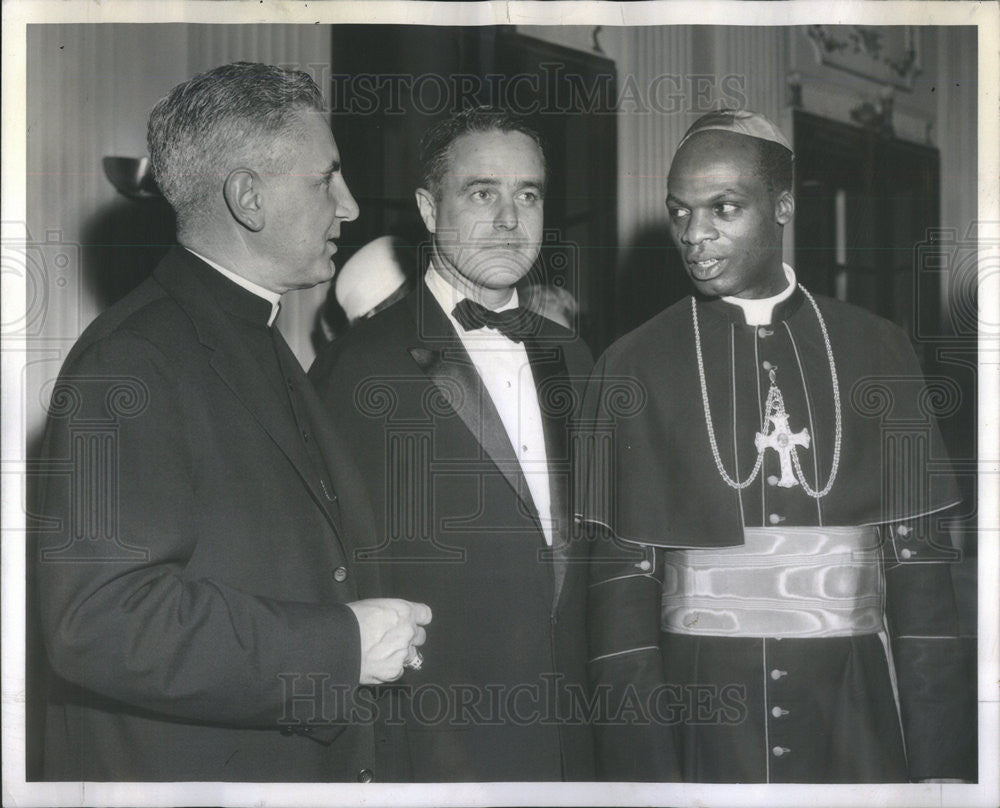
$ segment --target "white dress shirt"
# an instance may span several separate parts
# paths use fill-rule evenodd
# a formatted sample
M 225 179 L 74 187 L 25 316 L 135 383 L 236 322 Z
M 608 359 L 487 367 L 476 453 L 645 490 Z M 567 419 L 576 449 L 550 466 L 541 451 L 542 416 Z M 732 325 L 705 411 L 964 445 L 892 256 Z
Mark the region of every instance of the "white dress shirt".
M 549 473 L 545 445 L 543 423 L 534 380 L 524 343 L 515 342 L 488 326 L 467 332 L 452 315 L 453 308 L 467 296 L 452 286 L 431 265 L 425 276 L 425 283 L 445 313 L 470 357 L 498 413 L 515 452 L 538 513 L 546 542 L 551 546 L 553 530 Z M 515 289 L 509 301 L 496 311 L 503 311 L 518 307 L 518 295 Z

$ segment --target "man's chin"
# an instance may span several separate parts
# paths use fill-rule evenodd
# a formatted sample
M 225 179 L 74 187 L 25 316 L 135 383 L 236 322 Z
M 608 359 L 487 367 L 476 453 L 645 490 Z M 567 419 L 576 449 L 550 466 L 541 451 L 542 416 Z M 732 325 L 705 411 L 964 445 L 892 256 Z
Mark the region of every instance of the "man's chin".
M 724 280 L 719 276 L 702 280 L 694 277 L 689 272 L 689 277 L 693 285 L 699 294 L 708 297 L 721 297 L 732 293 L 726 287 Z
M 332 280 L 336 274 L 337 268 L 331 257 L 324 265 L 317 265 L 309 275 L 303 278 L 305 282 L 300 288 L 304 289 L 314 287 L 320 284 L 328 282 Z
M 505 260 L 494 262 L 489 266 L 476 273 L 474 277 L 468 277 L 475 284 L 486 288 L 501 289 L 513 287 L 528 274 L 533 263 L 533 259 L 529 260 L 523 256 L 516 257 L 508 256 Z

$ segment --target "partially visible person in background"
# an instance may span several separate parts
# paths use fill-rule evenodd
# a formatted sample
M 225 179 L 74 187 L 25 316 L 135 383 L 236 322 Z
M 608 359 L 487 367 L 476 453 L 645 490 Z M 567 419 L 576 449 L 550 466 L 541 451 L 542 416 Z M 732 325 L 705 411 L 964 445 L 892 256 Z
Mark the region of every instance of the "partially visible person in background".
M 409 292 L 415 282 L 415 263 L 413 259 L 414 249 L 405 247 L 398 238 L 391 236 L 382 236 L 368 243 L 355 253 L 343 266 L 335 277 L 334 288 L 336 300 L 346 315 L 349 325 L 370 317 L 401 299 Z
M 579 305 L 571 292 L 563 287 L 539 282 L 528 285 L 524 291 L 526 307 L 568 329 L 577 330 L 578 326 Z

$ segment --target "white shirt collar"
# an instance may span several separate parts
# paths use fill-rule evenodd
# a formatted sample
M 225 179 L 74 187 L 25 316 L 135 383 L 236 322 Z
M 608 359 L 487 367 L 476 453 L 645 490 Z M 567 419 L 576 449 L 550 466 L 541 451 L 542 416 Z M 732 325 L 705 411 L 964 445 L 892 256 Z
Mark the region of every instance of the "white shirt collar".
M 271 326 L 276 318 L 280 309 L 280 294 L 267 289 L 224 267 L 189 247 L 184 247 L 190 252 L 227 278 L 248 291 L 266 300 L 271 304 L 272 309 L 267 325 Z
M 452 311 L 459 302 L 468 296 L 450 284 L 436 269 L 432 262 L 425 274 L 425 283 L 428 288 L 449 319 L 460 333 L 465 332 L 452 315 Z M 513 288 L 510 300 L 494 311 L 503 311 L 519 307 L 519 303 L 517 290 Z
M 781 292 L 771 297 L 756 299 L 749 299 L 727 296 L 720 298 L 726 302 L 738 306 L 743 310 L 747 325 L 758 326 L 771 324 L 774 307 L 779 303 L 789 298 L 796 288 L 796 274 L 790 265 L 783 263 L 783 269 L 789 285 Z

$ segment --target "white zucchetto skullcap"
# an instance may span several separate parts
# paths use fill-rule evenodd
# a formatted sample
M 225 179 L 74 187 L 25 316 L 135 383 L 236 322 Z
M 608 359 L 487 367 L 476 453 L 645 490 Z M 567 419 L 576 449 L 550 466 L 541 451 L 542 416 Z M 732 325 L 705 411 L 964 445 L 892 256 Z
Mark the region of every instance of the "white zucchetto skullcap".
M 408 276 L 397 252 L 400 241 L 392 236 L 382 236 L 368 243 L 355 253 L 343 266 L 336 275 L 334 286 L 336 299 L 351 322 L 365 316 L 407 282 Z
M 694 135 L 704 131 L 719 130 L 756 138 L 776 143 L 793 153 L 791 145 L 779 128 L 763 114 L 748 110 L 720 110 L 705 114 L 692 124 L 681 139 L 678 148 Z

